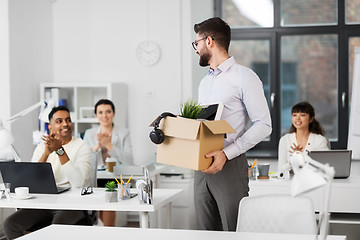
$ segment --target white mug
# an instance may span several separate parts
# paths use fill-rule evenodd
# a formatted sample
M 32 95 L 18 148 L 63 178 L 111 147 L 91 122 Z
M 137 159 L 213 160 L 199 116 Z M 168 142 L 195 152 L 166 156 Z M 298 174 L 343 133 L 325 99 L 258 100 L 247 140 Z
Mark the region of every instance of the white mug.
M 17 187 L 16 186 L 15 191 L 16 196 L 21 197 L 27 197 L 29 194 L 29 187 Z

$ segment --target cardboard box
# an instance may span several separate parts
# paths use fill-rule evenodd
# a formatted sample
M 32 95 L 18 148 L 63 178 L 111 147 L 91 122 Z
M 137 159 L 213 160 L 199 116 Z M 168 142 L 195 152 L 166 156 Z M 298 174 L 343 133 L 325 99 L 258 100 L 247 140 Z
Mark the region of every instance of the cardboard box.
M 235 131 L 225 120 L 207 121 L 196 120 L 179 117 L 175 118 L 171 117 L 162 118 L 159 128 L 165 133 L 165 141 L 157 146 L 157 162 L 170 165 L 197 170 L 203 170 L 208 168 L 211 164 L 213 160 L 205 157 L 206 154 L 213 151 L 220 150 L 223 148 L 225 133 L 234 133 Z

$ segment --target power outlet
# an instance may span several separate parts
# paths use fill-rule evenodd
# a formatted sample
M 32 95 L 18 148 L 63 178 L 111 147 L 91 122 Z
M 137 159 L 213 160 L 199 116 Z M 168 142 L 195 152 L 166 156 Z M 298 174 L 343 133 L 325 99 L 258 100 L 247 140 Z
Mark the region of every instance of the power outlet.
M 148 98 L 152 99 L 156 97 L 156 89 L 154 88 L 150 89 L 148 89 L 145 94 L 145 97 Z

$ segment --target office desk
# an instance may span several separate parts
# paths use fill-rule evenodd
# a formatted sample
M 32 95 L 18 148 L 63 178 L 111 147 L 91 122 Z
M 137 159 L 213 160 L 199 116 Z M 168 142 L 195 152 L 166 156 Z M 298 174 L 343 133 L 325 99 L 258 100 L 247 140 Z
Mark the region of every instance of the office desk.
M 171 204 L 183 190 L 181 189 L 154 189 L 153 196 L 153 205 L 140 204 L 137 197 L 134 198 L 113 203 L 109 203 L 105 202 L 105 192 L 104 188 L 95 188 L 93 194 L 80 196 L 81 189 L 72 189 L 66 192 L 59 194 L 33 194 L 32 198 L 25 200 L 18 200 L 14 199 L 8 200 L 4 198 L 0 200 L 0 208 L 19 208 L 42 209 L 52 209 L 75 210 L 98 210 L 121 211 L 137 211 L 140 215 L 140 226 L 144 228 L 148 227 L 148 212 L 154 212 L 160 209 L 164 206 L 166 206 L 167 218 L 167 228 L 171 227 Z M 131 189 L 135 191 L 137 189 Z
M 78 226 L 68 225 L 52 225 L 37 231 L 18 238 L 20 240 L 46 240 L 50 239 L 54 240 L 75 239 L 98 240 L 98 239 L 115 240 L 123 239 L 164 240 L 197 240 L 201 239 L 212 240 L 217 240 L 221 239 L 228 240 L 277 240 L 314 240 L 316 236 L 312 235 L 278 234 L 264 233 L 227 232 L 223 231 L 208 231 L 186 230 L 154 229 L 121 228 L 117 227 Z M 346 236 L 328 236 L 326 240 L 346 240 Z
M 329 211 L 332 213 L 360 213 L 360 206 L 359 202 L 360 196 L 360 177 L 350 177 L 346 179 L 334 179 L 332 184 L 330 204 Z M 249 183 L 250 190 L 249 195 L 252 196 L 268 194 L 290 194 L 291 184 L 291 180 L 287 180 L 274 178 L 272 178 L 265 180 L 250 180 Z M 315 211 L 320 211 L 324 205 L 324 198 L 325 188 L 320 188 L 303 195 L 312 199 L 314 205 Z M 349 222 L 349 220 L 345 220 L 344 222 L 338 221 L 333 219 L 329 222 L 340 223 L 355 223 L 360 224 L 360 219 L 356 220 L 353 219 Z

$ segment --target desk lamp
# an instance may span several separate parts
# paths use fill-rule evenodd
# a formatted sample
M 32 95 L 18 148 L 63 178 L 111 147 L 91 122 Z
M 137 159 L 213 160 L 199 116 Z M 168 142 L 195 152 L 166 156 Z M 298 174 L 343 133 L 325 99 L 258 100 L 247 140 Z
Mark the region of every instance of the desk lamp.
M 14 139 L 10 131 L 8 130 L 4 127 L 5 123 L 11 123 L 15 121 L 36 109 L 36 108 L 41 107 L 41 111 L 39 115 L 39 119 L 44 122 L 48 122 L 48 115 L 54 106 L 54 102 L 50 100 L 48 104 L 46 106 L 45 102 L 41 101 L 35 104 L 16 114 L 8 119 L 4 120 L 0 119 L 0 149 L 3 148 L 10 147 L 11 150 L 15 161 L 21 161 L 21 160 L 13 146 Z
M 294 176 L 292 180 L 291 189 L 291 196 L 297 196 L 309 192 L 315 189 L 326 185 L 324 196 L 324 206 L 323 211 L 320 215 L 319 224 L 320 231 L 319 240 L 325 240 L 327 236 L 329 227 L 329 208 L 331 189 L 332 181 L 335 175 L 335 171 L 333 167 L 329 166 L 329 164 L 323 164 L 316 161 L 309 157 L 307 153 L 296 152 L 291 159 L 290 162 L 294 172 Z

